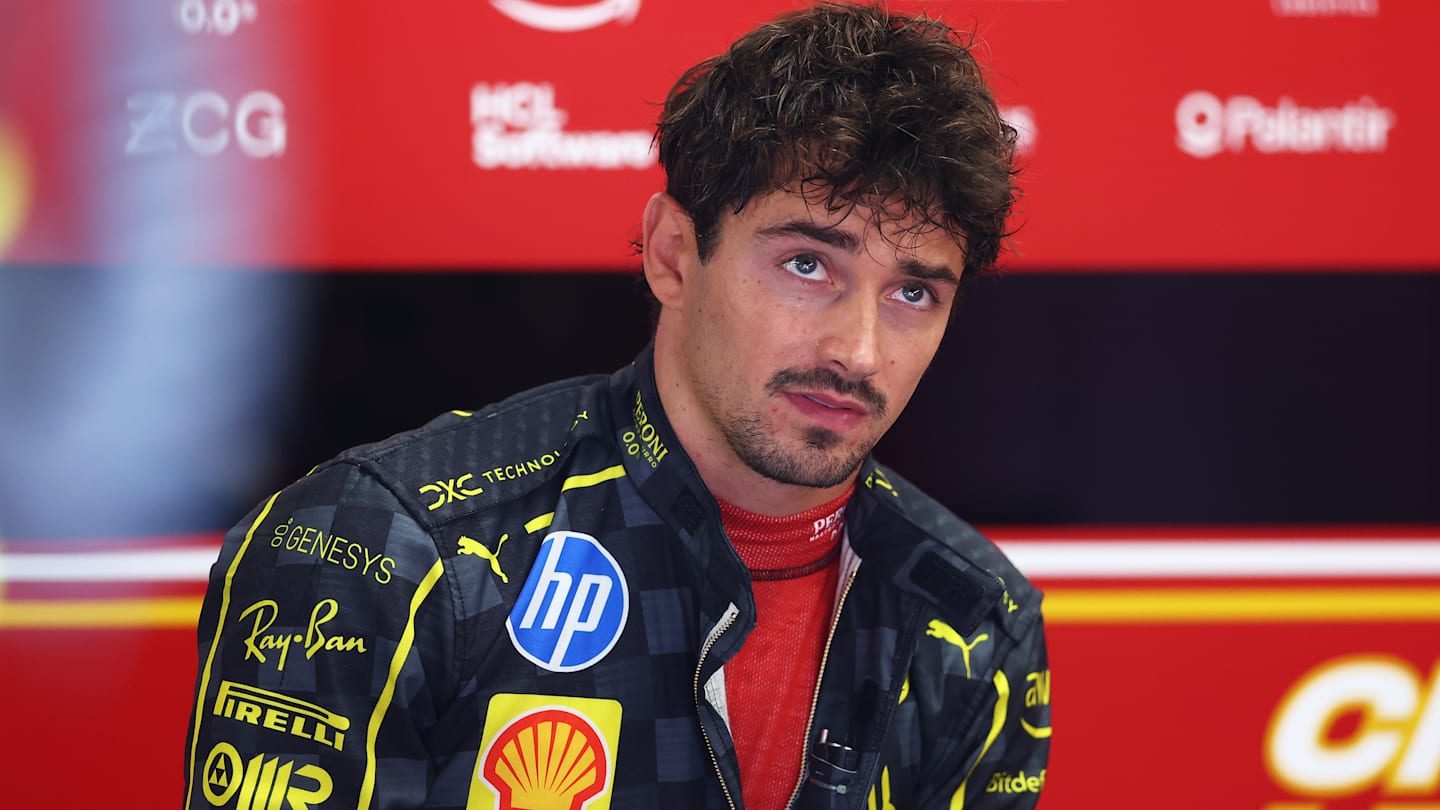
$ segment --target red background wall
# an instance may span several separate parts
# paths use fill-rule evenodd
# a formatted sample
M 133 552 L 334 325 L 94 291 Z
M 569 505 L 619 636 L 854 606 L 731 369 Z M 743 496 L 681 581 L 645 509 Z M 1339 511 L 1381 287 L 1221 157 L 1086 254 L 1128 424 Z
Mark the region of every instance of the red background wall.
M 911 2 L 975 34 L 1003 107 L 1024 130 L 1024 190 L 1011 289 L 1067 302 L 1086 334 L 1046 331 L 1045 354 L 1082 343 L 1119 366 L 1085 366 L 1075 393 L 1052 412 L 1031 410 L 1052 391 L 1024 376 L 1066 379 L 1066 362 L 1039 368 L 1024 340 L 1054 321 L 1027 320 L 988 332 L 984 349 L 1022 369 L 1009 376 L 938 378 L 914 405 L 928 431 L 977 378 L 1014 422 L 986 421 L 1003 450 L 986 457 L 972 434 L 957 457 L 900 464 L 1025 559 L 1048 596 L 1056 734 L 1045 808 L 1440 808 L 1439 477 L 1435 463 L 1440 246 L 1432 225 L 1437 181 L 1440 5 L 1420 0 L 1212 0 L 1208 2 Z M 436 329 L 435 273 L 497 273 L 467 289 L 511 301 L 513 275 L 633 271 L 628 244 L 644 201 L 662 182 L 659 169 L 480 165 L 475 135 L 649 133 L 662 96 L 681 70 L 790 3 L 766 0 L 704 5 L 663 0 L 611 4 L 618 15 L 578 31 L 545 31 L 503 13 L 501 0 L 437 0 L 417 8 L 275 0 L 190 0 L 134 6 L 63 0 L 12 4 L 0 11 L 0 257 L 14 278 L 58 273 L 89 281 L 137 264 L 194 272 L 302 271 L 324 286 L 357 290 L 353 270 L 384 275 L 382 289 L 348 298 L 409 296 L 427 308 L 396 328 L 431 356 L 457 352 L 488 368 L 494 343 Z M 121 807 L 174 806 L 183 779 L 181 750 L 195 670 L 193 615 L 217 534 L 249 504 L 339 448 L 409 426 L 395 410 L 440 411 L 416 383 L 358 406 L 374 423 L 326 404 L 268 439 L 302 448 L 237 489 L 235 506 L 183 531 L 14 532 L 0 513 L 0 759 L 10 807 L 52 806 L 85 795 Z M 1226 560 L 1227 543 L 1288 545 L 1273 568 L 1136 574 L 1126 549 L 1214 547 L 1207 560 Z M 1161 275 L 1181 281 L 1141 301 L 1185 299 L 1153 320 L 1187 316 L 1184 344 L 1159 324 L 1095 314 Z M 323 340 L 345 324 L 314 325 L 315 364 L 369 373 L 377 348 Z M 1166 422 L 1140 425 L 1119 401 L 1139 402 L 1166 372 L 1233 395 L 1233 405 L 1180 386 L 1153 407 Z M 1304 567 L 1333 544 L 1411 562 L 1392 572 Z M 1377 765 L 1338 788 L 1290 761 L 1319 761 L 1338 773 L 1374 746 Z M 1099 569 L 1054 564 L 1047 541 L 1122 543 L 1080 555 Z M 310 396 L 351 404 L 334 378 L 307 367 Z M 1314 732 L 1281 751 L 1272 729 L 1309 718 Z M 572 345 L 599 341 L 567 315 L 548 321 Z M 1245 343 L 1202 372 L 1193 347 Z M 1183 496 L 1167 502 L 1141 485 L 1173 475 Z M 1258 314 L 1219 304 L 1231 292 L 1256 299 Z M 54 491 L 55 510 L 85 511 L 80 496 Z M 1058 433 L 1095 440 L 1079 460 Z M 1140 456 L 1132 444 L 1184 446 L 1183 451 Z M 583 14 L 591 2 L 547 0 L 546 7 Z M 1314 308 L 1323 326 L 1296 318 L 1285 305 Z M 79 574 L 95 559 L 114 563 L 114 573 Z M 1309 297 L 1321 275 L 1345 287 Z M 1291 444 L 1266 442 L 1315 420 Z M 901 435 L 912 448 L 931 433 L 911 429 Z M 1307 704 L 1316 682 L 1337 691 Z M 572 350 L 598 371 L 610 363 Z M 0 448 L 14 470 L 28 462 Z M 1315 381 L 1334 368 L 1334 388 Z

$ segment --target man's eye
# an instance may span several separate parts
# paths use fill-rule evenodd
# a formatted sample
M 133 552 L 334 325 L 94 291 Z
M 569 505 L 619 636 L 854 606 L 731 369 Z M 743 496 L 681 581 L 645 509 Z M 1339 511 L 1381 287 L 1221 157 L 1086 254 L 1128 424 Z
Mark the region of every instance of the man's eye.
M 911 283 L 901 287 L 898 292 L 899 296 L 904 302 L 915 305 L 922 305 L 928 303 L 933 302 L 934 298 L 928 289 L 924 285 L 916 283 Z
M 783 266 L 789 271 L 804 278 L 817 278 L 822 272 L 821 264 L 816 256 L 809 254 L 802 254 L 784 262 Z

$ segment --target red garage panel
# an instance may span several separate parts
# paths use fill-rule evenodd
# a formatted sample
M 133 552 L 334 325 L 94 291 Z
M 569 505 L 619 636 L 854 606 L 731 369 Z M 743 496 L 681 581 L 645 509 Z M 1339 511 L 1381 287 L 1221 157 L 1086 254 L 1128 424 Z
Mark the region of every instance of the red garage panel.
M 663 180 L 648 146 L 659 103 L 682 69 L 717 51 L 761 19 L 798 4 L 783 0 L 699 4 L 672 0 L 438 0 L 402 14 L 393 5 L 259 0 L 185 0 L 138 10 L 82 0 L 22 3 L 0 64 L 0 186 L 15 202 L 0 206 L 0 255 L 20 261 L 425 269 L 632 269 L 630 247 L 644 202 Z M 1429 190 L 1440 183 L 1439 117 L 1440 59 L 1430 41 L 1440 26 L 1440 5 L 1419 0 L 1222 0 L 1158 3 L 1141 0 L 958 2 L 907 3 L 973 32 L 1006 114 L 1020 129 L 1024 174 L 1014 268 L 1126 270 L 1384 270 L 1440 267 L 1440 243 L 1431 237 Z
M 1045 588 L 1051 674 L 1026 685 L 1034 701 L 1055 700 L 1053 753 L 1045 774 L 1014 774 L 993 784 L 996 791 L 1029 789 L 1043 778 L 1046 809 L 1253 808 L 1260 810 L 1435 810 L 1440 773 L 1440 532 L 1433 527 L 1354 529 L 996 529 L 1000 544 Z M 183 743 L 196 671 L 195 622 L 201 589 L 219 538 L 176 538 L 129 543 L 9 543 L 0 556 L 0 657 L 19 664 L 0 672 L 0 706 L 8 720 L 0 748 L 15 806 L 44 806 L 82 770 L 87 785 L 103 786 L 112 806 L 142 808 L 171 805 L 181 794 Z

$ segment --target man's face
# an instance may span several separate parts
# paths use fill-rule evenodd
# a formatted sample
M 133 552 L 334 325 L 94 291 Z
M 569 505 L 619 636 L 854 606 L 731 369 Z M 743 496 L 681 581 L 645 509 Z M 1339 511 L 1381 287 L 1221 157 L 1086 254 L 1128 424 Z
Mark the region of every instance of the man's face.
M 820 199 L 782 190 L 753 199 L 739 214 L 724 217 L 713 254 L 686 285 L 681 352 L 688 381 L 703 414 L 744 466 L 779 483 L 825 488 L 844 483 L 903 410 L 942 340 L 963 263 L 963 251 L 943 229 L 906 232 L 907 221 L 877 225 L 874 209 L 858 206 L 848 212 L 828 213 Z

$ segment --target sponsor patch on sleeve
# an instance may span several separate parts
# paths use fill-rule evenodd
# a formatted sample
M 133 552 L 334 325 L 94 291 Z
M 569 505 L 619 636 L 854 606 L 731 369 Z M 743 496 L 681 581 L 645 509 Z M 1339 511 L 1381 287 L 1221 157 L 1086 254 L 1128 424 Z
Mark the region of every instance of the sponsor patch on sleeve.
M 268 757 L 263 752 L 245 759 L 234 745 L 222 741 L 213 746 L 205 761 L 201 786 L 203 795 L 210 806 L 238 810 L 261 807 L 270 808 L 286 807 L 292 810 L 317 810 L 333 793 L 334 782 L 327 770 L 313 763 L 298 762 L 285 756 Z
M 524 810 L 528 808 L 554 808 L 558 810 L 609 810 L 622 711 L 620 702 L 604 699 L 504 693 L 495 695 L 489 703 L 480 751 L 466 806 L 467 810 Z
M 335 713 L 321 706 L 285 694 L 222 679 L 213 710 L 214 715 L 288 734 L 342 751 L 344 747 L 345 735 L 351 725 L 349 718 Z

